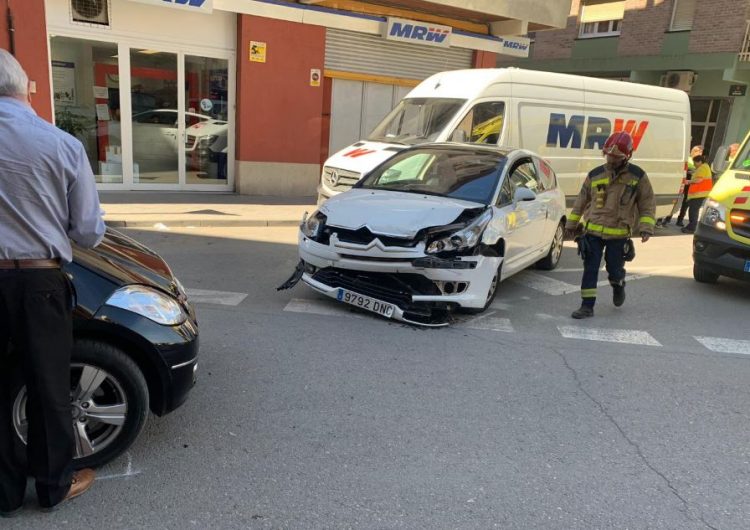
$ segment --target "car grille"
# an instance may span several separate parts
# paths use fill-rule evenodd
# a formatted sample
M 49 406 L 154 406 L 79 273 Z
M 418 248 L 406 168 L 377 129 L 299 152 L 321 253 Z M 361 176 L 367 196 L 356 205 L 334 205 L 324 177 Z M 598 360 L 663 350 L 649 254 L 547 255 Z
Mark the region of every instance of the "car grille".
M 335 191 L 346 191 L 359 181 L 361 174 L 356 172 L 339 169 L 336 168 L 324 167 L 323 172 L 323 179 L 325 184 L 331 189 Z
M 363 245 L 367 245 L 377 238 L 386 246 L 412 248 L 417 245 L 419 239 L 398 238 L 385 236 L 374 234 L 366 227 L 361 228 L 355 231 L 336 227 L 330 227 L 330 231 L 337 234 L 338 239 L 343 242 Z
M 730 211 L 730 220 L 732 229 L 734 233 L 741 237 L 750 238 L 750 210 L 734 209 Z
M 386 302 L 394 304 L 406 311 L 413 308 L 412 295 L 440 295 L 441 291 L 432 281 L 418 274 L 401 274 L 397 275 L 384 273 L 373 273 L 330 268 L 320 269 L 314 276 L 313 279 L 330 287 L 339 287 Z

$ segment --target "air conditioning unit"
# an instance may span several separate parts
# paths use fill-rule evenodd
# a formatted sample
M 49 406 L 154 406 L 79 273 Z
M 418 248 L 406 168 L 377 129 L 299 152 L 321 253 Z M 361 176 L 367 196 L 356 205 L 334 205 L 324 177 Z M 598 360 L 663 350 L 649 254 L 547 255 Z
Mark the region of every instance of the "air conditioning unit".
M 689 93 L 697 77 L 694 71 L 667 71 L 661 78 L 660 85 L 666 87 L 685 91 L 685 92 Z
M 109 6 L 109 0 L 70 0 L 71 16 L 72 22 L 97 26 L 110 27 Z

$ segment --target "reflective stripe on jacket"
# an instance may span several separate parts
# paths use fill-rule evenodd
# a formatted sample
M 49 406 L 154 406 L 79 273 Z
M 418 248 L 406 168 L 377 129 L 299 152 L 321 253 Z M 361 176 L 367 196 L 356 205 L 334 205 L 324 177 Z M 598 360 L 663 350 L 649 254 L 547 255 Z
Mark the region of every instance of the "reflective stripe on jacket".
M 700 167 L 696 168 L 689 182 L 688 197 L 690 199 L 695 199 L 708 197 L 713 186 L 712 174 L 709 165 L 703 162 Z
M 642 233 L 653 234 L 655 223 L 655 200 L 653 190 L 647 175 L 642 169 L 633 164 L 626 164 L 617 174 L 605 165 L 595 168 L 587 175 L 567 222 L 566 228 L 574 230 L 580 222 L 584 225 L 585 232 L 607 239 L 627 238 L 633 233 Z

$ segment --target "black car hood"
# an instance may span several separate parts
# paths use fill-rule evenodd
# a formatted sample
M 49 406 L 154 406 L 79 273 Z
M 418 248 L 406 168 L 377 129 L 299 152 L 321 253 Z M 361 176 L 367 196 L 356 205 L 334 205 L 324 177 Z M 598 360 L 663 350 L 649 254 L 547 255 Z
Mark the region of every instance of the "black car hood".
M 136 284 L 141 284 L 153 286 L 171 293 L 177 293 L 175 279 L 168 265 L 161 257 L 151 250 L 128 237 L 108 227 L 104 239 L 95 249 L 86 249 L 73 245 L 73 259 L 75 263 L 86 268 L 99 275 L 107 278 L 117 285 Z

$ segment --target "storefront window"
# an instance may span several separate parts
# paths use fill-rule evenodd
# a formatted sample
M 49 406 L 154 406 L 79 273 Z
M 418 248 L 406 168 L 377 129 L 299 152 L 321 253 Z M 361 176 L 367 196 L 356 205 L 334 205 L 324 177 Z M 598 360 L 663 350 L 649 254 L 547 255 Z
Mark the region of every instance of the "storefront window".
M 179 184 L 179 150 L 182 146 L 178 132 L 178 88 L 177 81 L 178 69 L 177 54 L 147 49 L 131 49 L 131 92 L 133 155 L 133 181 L 138 184 Z
M 79 139 L 84 145 L 94 174 L 98 183 L 123 183 L 122 160 L 122 147 L 120 131 L 118 59 L 116 44 L 61 37 L 51 37 L 51 66 L 55 121 L 56 125 Z
M 225 184 L 227 180 L 227 165 L 229 126 L 228 119 L 229 112 L 228 95 L 228 60 L 191 56 L 185 57 L 185 81 L 186 107 L 185 120 L 186 138 L 185 145 L 186 157 L 185 161 L 186 183 L 191 184 Z

